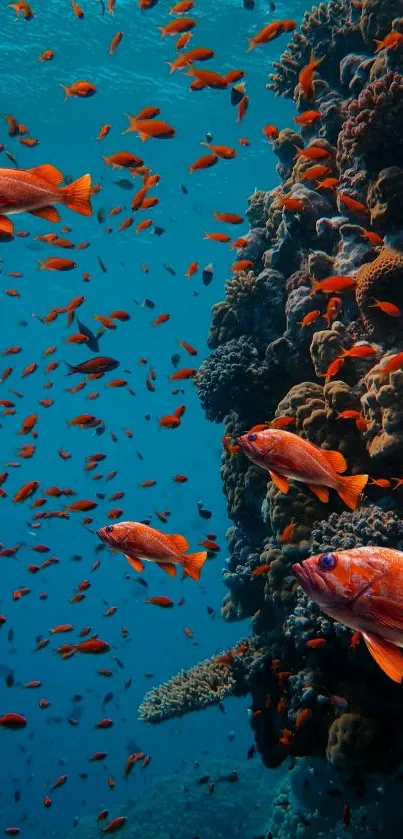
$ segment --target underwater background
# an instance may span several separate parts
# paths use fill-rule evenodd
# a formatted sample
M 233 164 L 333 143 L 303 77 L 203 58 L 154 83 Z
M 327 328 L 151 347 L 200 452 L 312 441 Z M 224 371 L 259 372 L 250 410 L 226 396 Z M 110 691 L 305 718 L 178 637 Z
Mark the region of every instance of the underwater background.
M 363 649 L 351 650 L 351 631 L 322 616 L 291 578 L 291 564 L 318 552 L 369 544 L 403 547 L 401 500 L 390 479 L 402 475 L 401 369 L 391 374 L 389 402 L 383 402 L 369 368 L 402 344 L 401 320 L 371 318 L 370 299 L 347 297 L 336 326 L 324 323 L 323 293 L 312 298 L 310 279 L 349 275 L 389 252 L 372 297 L 401 303 L 401 147 L 403 64 L 398 40 L 374 58 L 374 40 L 403 30 L 399 2 L 332 0 L 311 11 L 311 2 L 198 1 L 188 13 L 196 22 L 192 45 L 210 47 L 216 57 L 198 66 L 225 74 L 240 67 L 246 86 L 231 105 L 231 87 L 190 91 L 187 69 L 170 74 L 177 37 L 160 38 L 159 28 L 175 20 L 166 1 L 117 0 L 113 15 L 103 1 L 83 0 L 83 17 L 69 3 L 32 1 L 32 19 L 25 2 L 1 6 L 1 166 L 25 170 L 49 162 L 63 172 L 66 184 L 89 171 L 93 185 L 93 215 L 87 218 L 60 207 L 61 225 L 28 215 L 13 216 L 15 235 L 1 237 L 1 470 L 1 475 L 0 714 L 19 713 L 27 719 L 24 729 L 1 731 L 0 832 L 31 837 L 91 837 L 117 831 L 121 836 L 220 837 L 391 836 L 399 816 L 399 767 L 402 757 L 399 693 Z M 359 511 L 350 512 L 334 497 L 326 508 L 303 487 L 281 501 L 265 475 L 230 449 L 236 438 L 256 424 L 291 414 L 301 437 L 344 453 L 351 473 L 363 472 L 390 483 L 371 486 Z M 101 545 L 95 531 L 116 519 L 150 523 L 152 527 L 187 537 L 192 553 L 207 539 L 214 542 L 198 584 L 191 579 L 171 579 L 148 563 L 144 586 L 122 556 Z M 336 203 L 335 195 L 303 183 L 295 151 L 312 142 L 317 130 L 320 147 L 332 149 L 331 173 L 353 199 L 366 203 L 371 189 L 371 214 Z M 146 212 L 129 209 L 142 177 L 106 164 L 103 157 L 124 151 L 139 155 L 160 180 L 152 192 L 160 202 Z M 99 335 L 99 354 L 119 360 L 119 369 L 72 392 L 83 376 L 67 375 L 69 368 L 95 356 L 85 344 L 66 343 L 66 338 L 86 328 Z M 135 132 L 126 134 L 127 116 L 153 105 L 176 131 L 172 139 L 141 141 Z M 179 677 L 179 700 L 168 686 L 166 720 L 156 726 L 146 693 L 195 666 L 195 693 L 186 697 L 187 677 Z M 357 342 L 376 341 L 377 361 L 360 360 L 334 381 L 328 367 L 342 351 Z M 110 644 L 107 655 L 61 657 L 56 648 L 79 641 L 82 628 Z M 323 57 L 313 104 L 294 89 L 312 51 Z M 189 166 L 207 151 L 203 141 L 235 148 L 236 156 L 190 174 Z M 247 52 L 248 40 L 274 20 L 296 23 L 263 45 Z M 345 431 L 335 414 L 362 407 L 366 428 Z M 80 499 L 96 502 L 93 510 L 70 511 L 68 517 L 34 518 L 40 511 L 61 510 Z M 84 79 L 97 87 L 93 96 L 65 96 L 62 87 Z M 250 238 L 245 250 L 203 236 L 220 231 Z M 350 712 L 346 732 L 332 731 L 342 756 L 329 754 L 328 729 Z M 296 114 L 321 107 L 321 126 L 294 124 Z M 60 249 L 36 237 L 55 232 L 74 241 L 75 249 Z M 308 200 L 308 213 L 274 203 L 279 194 Z M 48 257 L 72 258 L 77 264 L 71 271 L 45 270 Z M 244 225 L 217 224 L 213 212 L 239 214 Z M 180 405 L 186 406 L 178 428 L 159 423 Z M 19 503 L 14 496 L 30 481 L 40 482 L 34 495 Z M 102 422 L 80 429 L 70 421 L 88 412 Z M 172 598 L 173 608 L 159 609 L 145 600 L 159 596 Z M 290 40 L 295 45 L 292 57 L 272 70 Z M 179 382 L 169 378 L 179 369 L 202 368 Z M 104 325 L 96 319 L 118 310 L 128 315 Z M 128 755 L 143 753 L 130 772 L 124 771 Z M 65 306 L 82 295 L 69 324 Z M 312 639 L 325 639 L 326 651 L 304 646 Z M 268 581 L 253 571 L 273 562 Z M 88 458 L 98 452 L 106 457 L 88 471 Z M 319 319 L 301 327 L 301 320 L 315 308 Z M 72 496 L 46 494 L 53 487 L 71 490 Z M 22 422 L 37 413 L 31 432 L 25 433 Z M 49 324 L 43 320 L 57 306 L 64 310 Z M 112 55 L 109 46 L 118 31 L 124 35 Z M 154 224 L 136 234 L 136 226 L 148 217 Z M 232 262 L 246 258 L 252 263 L 231 271 Z M 294 522 L 289 546 L 280 535 Z M 96 140 L 103 124 L 112 125 L 105 139 Z M 368 226 L 382 242 L 362 238 Z M 357 124 L 339 141 L 347 119 Z M 105 717 L 114 721 L 108 729 L 94 726 Z M 36 451 L 25 457 L 19 447 L 33 444 Z M 37 60 L 45 50 L 55 50 L 52 60 Z M 213 663 L 198 675 L 197 665 L 206 659 Z M 244 96 L 249 100 L 244 117 L 238 108 Z M 379 718 L 387 714 L 390 724 L 380 731 Z M 192 278 L 185 276 L 192 262 L 199 264 Z M 50 557 L 58 560 L 39 570 L 36 566 Z M 300 709 L 310 709 L 299 730 Z M 198 349 L 193 358 L 179 342 Z M 50 632 L 67 623 L 72 632 Z M 119 376 L 125 386 L 107 386 Z M 363 112 L 366 135 L 358 133 Z

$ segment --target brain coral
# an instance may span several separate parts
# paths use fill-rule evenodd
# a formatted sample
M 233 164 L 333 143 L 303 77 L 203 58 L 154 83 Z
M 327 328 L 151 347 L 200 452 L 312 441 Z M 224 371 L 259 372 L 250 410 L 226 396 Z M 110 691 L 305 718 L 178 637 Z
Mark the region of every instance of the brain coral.
M 376 764 L 377 754 L 376 744 L 379 739 L 379 732 L 377 724 L 373 720 L 356 713 L 346 713 L 335 719 L 330 728 L 326 755 L 329 762 L 339 770 L 353 772 L 367 769 Z
M 374 299 L 393 303 L 403 310 L 403 254 L 391 249 L 383 248 L 375 260 L 362 266 L 357 275 L 356 300 L 366 328 L 372 336 L 379 336 L 385 339 L 401 331 L 402 327 L 402 318 L 392 318 L 377 308 L 373 307 Z

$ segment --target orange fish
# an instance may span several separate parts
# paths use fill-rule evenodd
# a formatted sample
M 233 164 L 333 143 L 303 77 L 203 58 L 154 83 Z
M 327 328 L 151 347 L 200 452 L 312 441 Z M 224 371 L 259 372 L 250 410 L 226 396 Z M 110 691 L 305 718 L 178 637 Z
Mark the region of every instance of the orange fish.
M 0 169 L 0 220 L 2 230 L 8 223 L 11 234 L 13 229 L 12 223 L 3 217 L 15 213 L 27 212 L 56 223 L 60 219 L 59 215 L 53 204 L 62 204 L 82 215 L 92 215 L 90 200 L 91 180 L 90 175 L 85 175 L 65 187 L 58 186 L 63 179 L 62 173 L 49 163 L 29 170 L 13 169 Z
M 329 487 L 335 489 L 347 506 L 353 509 L 357 507 L 360 495 L 368 480 L 368 475 L 358 475 L 347 477 L 340 475 L 348 468 L 344 457 L 340 452 L 324 450 L 290 432 L 271 428 L 261 432 L 243 435 L 237 441 L 248 458 L 256 465 L 269 472 L 272 480 L 277 488 L 284 493 L 289 492 L 289 479 L 303 481 L 322 502 L 327 503 L 329 499 Z
M 320 310 L 316 309 L 306 314 L 301 321 L 298 322 L 301 327 L 303 328 L 309 326 L 317 320 L 317 319 L 321 314 Z
M 194 28 L 196 24 L 195 20 L 185 17 L 180 17 L 171 22 L 165 26 L 161 27 L 162 26 L 158 27 L 161 33 L 162 38 L 166 37 L 167 35 L 174 36 L 182 33 L 187 32 Z
M 228 83 L 225 77 L 218 73 L 210 70 L 197 69 L 192 66 L 188 71 L 187 75 L 195 77 L 203 86 L 215 89 L 225 89 L 228 87 Z
M 111 124 L 103 124 L 100 129 L 98 133 L 98 135 L 96 139 L 99 141 L 105 138 L 109 133 L 111 129 Z
M 160 315 L 155 318 L 152 324 L 153 326 L 157 326 L 162 324 L 166 322 L 170 319 L 170 315 L 167 313 L 165 313 Z
M 227 243 L 231 242 L 231 237 L 226 234 L 220 233 L 205 233 L 204 240 L 210 240 L 222 243 Z
M 329 328 L 331 324 L 336 318 L 340 312 L 341 308 L 342 302 L 340 297 L 331 297 L 328 302 L 325 313 L 323 317 L 326 321 Z
M 72 0 L 72 8 L 77 18 L 82 19 L 84 18 L 84 12 L 82 8 L 74 1 L 76 0 Z
M 71 270 L 77 267 L 77 263 L 74 261 L 66 258 L 54 257 L 50 257 L 38 263 L 41 270 L 60 271 L 66 271 Z
M 237 225 L 242 224 L 244 220 L 243 217 L 233 213 L 215 212 L 213 214 L 214 218 L 222 222 Z
M 185 275 L 189 280 L 198 270 L 199 268 L 199 263 L 195 262 L 191 262 Z
M 291 212 L 305 212 L 306 208 L 305 200 L 298 198 L 277 194 L 276 199 L 283 208 Z
M 312 281 L 312 293 L 320 292 L 327 293 L 350 291 L 356 287 L 357 281 L 355 278 L 341 275 L 333 275 L 318 281 L 314 279 Z
M 39 481 L 33 480 L 24 484 L 17 492 L 13 498 L 13 502 L 18 503 L 24 501 L 32 496 L 37 490 L 39 486 Z
M 383 376 L 387 375 L 403 368 L 403 352 L 385 357 L 386 363 L 382 368 L 379 375 Z
M 348 209 L 354 212 L 368 214 L 368 209 L 363 203 L 356 200 L 342 192 L 337 192 L 337 195 L 341 204 L 345 206 Z
M 170 608 L 174 606 L 174 602 L 170 598 L 162 596 L 158 596 L 156 597 L 151 597 L 146 599 L 146 603 L 150 603 L 150 604 L 159 606 L 165 608 Z
M 129 152 L 124 151 L 115 153 L 109 156 L 104 156 L 103 158 L 106 165 L 110 165 L 114 168 L 127 168 L 134 169 L 140 167 L 143 163 L 143 159 Z
M 236 150 L 230 146 L 222 145 L 215 145 L 206 142 L 202 142 L 201 145 L 205 146 L 211 151 L 213 155 L 223 159 L 233 159 L 236 155 Z
M 384 49 L 395 49 L 403 44 L 403 34 L 400 32 L 392 30 L 381 40 L 373 40 L 376 45 L 375 54 Z
M 277 38 L 284 33 L 291 31 L 297 27 L 296 21 L 288 20 L 283 21 L 275 21 L 268 24 L 254 36 L 249 39 L 249 45 L 247 51 L 250 51 L 259 45 L 264 45 Z
M 206 551 L 190 554 L 184 554 L 189 546 L 187 541 L 181 534 L 169 535 L 161 532 L 144 524 L 133 522 L 122 522 L 105 526 L 96 532 L 101 541 L 119 553 L 123 553 L 133 568 L 139 572 L 143 571 L 145 561 L 154 562 L 171 577 L 176 576 L 176 566 L 182 567 L 184 573 L 199 581 L 201 569 L 207 557 Z
M 374 356 L 378 354 L 378 349 L 372 345 L 366 344 L 357 344 L 347 350 L 342 350 L 342 357 L 347 358 L 347 357 L 356 358 L 369 358 Z
M 316 161 L 329 158 L 331 156 L 331 152 L 325 148 L 313 145 L 310 145 L 305 148 L 299 149 L 297 151 L 296 158 L 305 158 L 312 161 Z
M 262 131 L 265 137 L 269 140 L 275 140 L 278 138 L 279 134 L 279 130 L 276 126 L 269 124 L 262 128 Z
M 271 565 L 270 563 L 266 563 L 258 566 L 252 571 L 252 576 L 260 576 L 270 571 Z
M 38 60 L 42 62 L 44 61 L 48 61 L 52 60 L 55 56 L 55 52 L 52 50 L 46 50 L 42 52 L 43 53 L 39 56 Z
M 314 180 L 330 173 L 331 170 L 326 165 L 317 164 L 310 167 L 306 170 L 304 172 L 301 176 L 301 181 L 308 180 Z
M 178 341 L 179 345 L 187 351 L 191 356 L 195 356 L 198 355 L 198 351 L 188 343 L 183 341 Z
M 197 374 L 197 370 L 193 368 L 183 368 L 170 375 L 170 378 L 172 381 L 185 380 L 192 378 Z
M 115 35 L 112 39 L 109 48 L 109 54 L 113 54 L 122 40 L 123 38 L 123 32 L 119 31 Z
M 175 136 L 175 131 L 169 124 L 162 120 L 150 119 L 140 119 L 137 117 L 132 117 L 126 113 L 126 115 L 129 121 L 129 126 L 125 133 L 133 131 L 134 132 L 138 132 L 141 140 L 144 141 L 150 138 L 161 139 L 167 139 Z
M 391 317 L 402 317 L 402 312 L 400 308 L 396 305 L 390 302 L 386 301 L 380 301 L 375 298 L 373 298 L 375 302 L 371 304 L 369 308 L 377 308 L 385 314 Z
M 32 20 L 35 16 L 33 11 L 30 5 L 24 0 L 18 0 L 9 6 L 14 9 L 18 18 L 21 11 L 25 20 Z
M 64 89 L 66 98 L 68 98 L 71 96 L 76 96 L 79 98 L 88 98 L 93 96 L 96 92 L 96 87 L 91 83 L 85 80 L 79 80 L 70 85 L 65 85 L 61 84 L 60 86 Z
M 303 67 L 299 73 L 298 79 L 299 83 L 307 99 L 311 100 L 315 98 L 314 77 L 316 69 L 324 60 L 324 57 L 316 59 L 312 50 L 309 62 L 306 66 Z
M 211 167 L 217 163 L 219 158 L 216 154 L 211 154 L 209 155 L 204 155 L 197 159 L 194 163 L 189 166 L 189 172 L 193 173 L 194 171 L 206 169 Z
M 293 569 L 301 586 L 311 599 L 319 605 L 322 610 L 338 622 L 360 632 L 370 653 L 382 670 L 395 682 L 401 683 L 403 676 L 403 655 L 399 648 L 403 646 L 403 603 L 402 599 L 403 583 L 403 554 L 399 551 L 383 547 L 367 546 L 339 552 L 329 552 L 318 555 L 293 565 Z
M 316 122 L 321 119 L 321 112 L 317 110 L 309 110 L 301 113 L 298 117 L 294 118 L 294 123 L 305 126 L 312 125 Z

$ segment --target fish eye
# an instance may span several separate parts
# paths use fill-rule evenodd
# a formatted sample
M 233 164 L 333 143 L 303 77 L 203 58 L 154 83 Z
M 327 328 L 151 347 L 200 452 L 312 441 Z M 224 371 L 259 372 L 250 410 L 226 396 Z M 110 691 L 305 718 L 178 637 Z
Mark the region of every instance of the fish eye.
M 113 532 L 113 525 L 107 525 L 105 529 L 105 531 L 108 535 L 109 534 Z
M 335 568 L 337 564 L 337 556 L 333 553 L 324 553 L 319 556 L 318 560 L 318 564 L 321 570 L 326 571 L 331 570 Z
M 252 442 L 256 441 L 257 437 L 256 433 L 252 433 L 248 435 L 248 441 Z

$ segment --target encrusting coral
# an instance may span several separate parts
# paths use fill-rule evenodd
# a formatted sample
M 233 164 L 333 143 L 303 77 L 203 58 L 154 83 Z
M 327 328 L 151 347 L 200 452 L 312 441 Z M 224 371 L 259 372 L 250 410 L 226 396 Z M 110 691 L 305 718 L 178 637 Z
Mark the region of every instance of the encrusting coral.
M 373 261 L 361 267 L 357 276 L 356 299 L 365 327 L 370 335 L 386 338 L 392 332 L 401 331 L 403 324 L 403 317 L 393 318 L 394 324 L 390 324 L 391 318 L 386 313 L 373 305 L 377 300 L 392 303 L 403 310 L 403 285 L 401 281 L 403 269 L 403 254 L 385 247 Z

